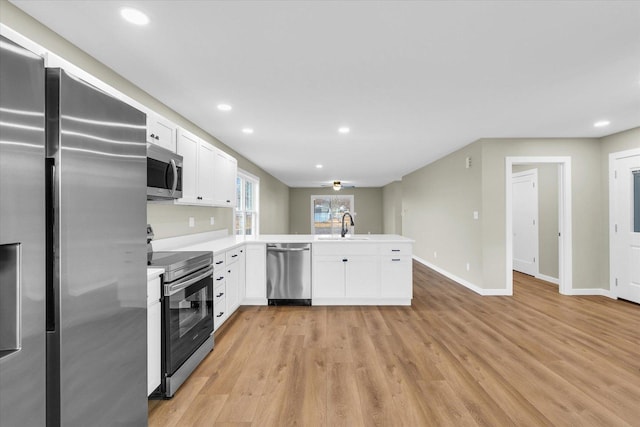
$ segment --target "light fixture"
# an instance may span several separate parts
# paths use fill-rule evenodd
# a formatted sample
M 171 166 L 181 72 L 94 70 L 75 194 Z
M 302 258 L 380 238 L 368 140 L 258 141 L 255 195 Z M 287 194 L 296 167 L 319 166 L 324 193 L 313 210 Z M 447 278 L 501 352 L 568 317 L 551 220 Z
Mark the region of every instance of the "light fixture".
M 324 168 L 323 167 L 323 165 L 321 164 L 316 164 L 315 168 L 316 167 L 318 169 Z
M 130 8 L 122 8 L 120 11 L 121 16 L 127 21 L 133 24 L 141 26 L 148 24 L 150 20 L 147 15 L 140 11 L 136 9 Z
M 232 107 L 230 105 L 226 104 L 218 104 L 217 106 L 218 110 L 223 111 L 228 111 L 232 110 Z
M 350 132 L 350 128 L 348 127 L 340 127 L 338 130 L 339 133 L 344 134 L 348 134 Z
M 595 122 L 593 126 L 596 127 L 605 127 L 609 125 L 610 123 L 610 121 L 606 120 L 603 120 Z
M 342 187 L 341 182 L 339 181 L 334 181 L 333 184 L 333 190 L 336 191 L 340 191 L 340 190 Z
M 245 127 L 247 128 L 243 128 L 242 131 L 245 134 L 253 134 L 254 132 L 255 131 L 251 128 Z

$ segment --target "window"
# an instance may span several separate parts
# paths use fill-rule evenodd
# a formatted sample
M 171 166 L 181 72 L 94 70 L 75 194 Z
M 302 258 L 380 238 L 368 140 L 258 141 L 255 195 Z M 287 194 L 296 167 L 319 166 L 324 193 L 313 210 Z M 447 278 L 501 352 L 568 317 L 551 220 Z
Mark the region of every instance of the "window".
M 259 197 L 259 178 L 252 175 L 240 169 L 239 168 L 236 180 L 236 199 L 235 222 L 235 235 L 257 236 L 259 232 L 258 225 Z
M 354 195 L 315 195 L 311 197 L 311 234 L 340 234 L 342 217 L 345 212 L 349 212 L 354 215 Z M 352 226 L 349 232 L 354 235 L 355 231 Z

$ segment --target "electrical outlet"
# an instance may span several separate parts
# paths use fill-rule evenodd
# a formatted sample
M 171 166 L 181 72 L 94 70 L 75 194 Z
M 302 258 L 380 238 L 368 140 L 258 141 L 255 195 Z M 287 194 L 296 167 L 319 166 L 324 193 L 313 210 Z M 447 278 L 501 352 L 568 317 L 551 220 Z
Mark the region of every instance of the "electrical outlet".
M 195 227 L 195 218 L 193 217 L 189 217 L 188 224 L 189 222 L 189 227 Z
M 473 211 L 473 219 L 478 220 L 479 218 L 479 212 L 477 211 Z
M 466 270 L 469 271 L 470 271 L 470 264 L 468 261 L 466 264 Z
M 437 251 L 434 251 L 433 255 L 435 260 L 436 258 L 437 260 Z
M 215 225 L 215 220 L 213 216 L 211 216 L 210 219 L 210 225 Z

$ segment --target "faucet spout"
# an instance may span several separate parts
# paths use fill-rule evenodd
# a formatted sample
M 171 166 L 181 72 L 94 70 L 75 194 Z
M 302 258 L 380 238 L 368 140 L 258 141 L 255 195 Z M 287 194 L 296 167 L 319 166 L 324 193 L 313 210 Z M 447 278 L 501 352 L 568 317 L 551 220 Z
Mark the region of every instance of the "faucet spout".
M 342 217 L 341 226 L 341 237 L 344 238 L 348 232 L 349 230 L 349 225 L 345 225 L 345 220 L 346 216 L 349 216 L 350 222 L 350 226 L 354 226 L 355 224 L 352 216 L 349 212 L 345 212 Z

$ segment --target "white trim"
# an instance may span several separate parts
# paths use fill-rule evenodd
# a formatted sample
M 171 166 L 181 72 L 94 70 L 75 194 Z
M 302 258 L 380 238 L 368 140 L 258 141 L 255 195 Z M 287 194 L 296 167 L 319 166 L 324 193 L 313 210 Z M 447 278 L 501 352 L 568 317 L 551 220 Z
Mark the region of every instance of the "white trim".
M 238 205 L 233 208 L 233 234 L 236 234 L 237 230 L 235 229 L 236 223 L 236 217 L 238 213 L 245 214 L 249 212 L 254 214 L 254 222 L 253 226 L 255 231 L 252 236 L 260 236 L 260 178 L 238 167 L 237 172 L 237 177 L 241 178 L 243 182 L 241 200 L 241 204 L 244 205 L 244 193 L 246 182 L 248 181 L 254 183 L 254 209 L 250 211 L 240 210 Z M 246 236 L 244 233 L 242 236 Z
M 544 274 L 539 273 L 535 275 L 535 277 L 541 280 L 552 283 L 552 284 L 559 285 L 559 279 L 554 277 L 549 276 Z
M 573 289 L 566 295 L 579 296 L 600 296 L 607 297 L 613 299 L 617 299 L 617 297 L 610 291 L 606 289 L 602 288 L 582 288 L 578 289 Z
M 513 295 L 513 241 L 512 234 L 513 230 L 512 217 L 512 189 L 511 178 L 513 165 L 519 164 L 542 163 L 552 163 L 559 164 L 559 229 L 560 233 L 559 244 L 559 293 L 568 295 L 573 286 L 572 277 L 572 207 L 571 192 L 572 188 L 571 179 L 571 156 L 506 156 L 505 161 L 505 244 L 506 262 L 505 269 L 506 287 L 507 295 Z
M 615 204 L 616 200 L 615 196 L 616 192 L 615 187 L 615 161 L 628 157 L 640 155 L 640 148 L 626 150 L 609 154 L 609 292 L 612 298 L 617 298 L 617 294 L 615 291 L 615 262 L 614 255 L 615 251 L 613 250 L 615 243 L 614 239 L 615 235 L 615 224 L 614 220 L 616 216 Z
M 413 259 L 429 268 L 434 270 L 439 273 L 453 281 L 473 291 L 480 295 L 485 296 L 509 296 L 513 293 L 505 293 L 508 292 L 504 289 L 488 289 L 482 288 L 445 270 L 413 254 Z

